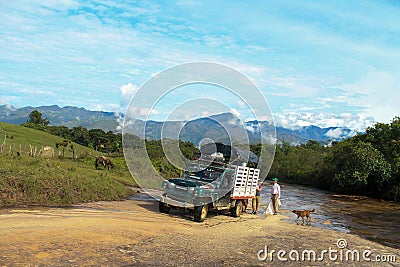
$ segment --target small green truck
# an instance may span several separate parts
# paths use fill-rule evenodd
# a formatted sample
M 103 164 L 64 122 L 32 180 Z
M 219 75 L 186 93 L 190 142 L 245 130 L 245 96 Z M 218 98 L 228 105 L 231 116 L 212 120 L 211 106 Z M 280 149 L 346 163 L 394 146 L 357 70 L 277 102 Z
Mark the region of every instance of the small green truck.
M 199 159 L 194 163 L 190 165 L 185 173 L 183 178 L 174 178 L 163 181 L 162 185 L 164 192 L 160 198 L 159 205 L 160 212 L 165 213 L 169 213 L 171 209 L 188 209 L 194 211 L 194 221 L 201 222 L 205 220 L 209 210 L 213 209 L 218 211 L 225 210 L 229 211 L 232 216 L 237 217 L 241 215 L 243 206 L 246 200 L 254 198 L 256 191 L 257 184 L 259 183 L 260 169 L 247 167 L 242 163 L 239 165 L 230 165 L 214 159 Z

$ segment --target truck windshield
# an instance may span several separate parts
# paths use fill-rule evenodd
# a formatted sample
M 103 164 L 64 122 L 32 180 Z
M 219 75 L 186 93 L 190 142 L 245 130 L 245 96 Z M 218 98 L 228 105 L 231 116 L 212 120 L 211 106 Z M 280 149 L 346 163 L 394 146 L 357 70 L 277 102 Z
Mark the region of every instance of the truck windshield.
M 199 180 L 207 182 L 211 182 L 214 181 L 223 175 L 224 171 L 228 168 L 225 168 L 227 167 L 220 164 L 216 164 L 208 162 L 207 166 L 201 163 L 204 163 L 200 161 L 199 162 L 188 165 L 186 174 L 184 175 L 188 178 Z

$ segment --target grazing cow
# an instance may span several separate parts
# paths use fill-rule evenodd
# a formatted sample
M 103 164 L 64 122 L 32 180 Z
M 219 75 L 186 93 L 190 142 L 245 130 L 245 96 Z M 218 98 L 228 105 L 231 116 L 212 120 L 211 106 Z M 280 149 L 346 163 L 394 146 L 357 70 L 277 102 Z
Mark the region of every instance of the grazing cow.
M 114 164 L 106 157 L 102 156 L 98 157 L 96 157 L 95 162 L 95 168 L 98 169 L 100 164 L 101 165 L 102 165 L 109 170 L 113 168 L 114 168 Z

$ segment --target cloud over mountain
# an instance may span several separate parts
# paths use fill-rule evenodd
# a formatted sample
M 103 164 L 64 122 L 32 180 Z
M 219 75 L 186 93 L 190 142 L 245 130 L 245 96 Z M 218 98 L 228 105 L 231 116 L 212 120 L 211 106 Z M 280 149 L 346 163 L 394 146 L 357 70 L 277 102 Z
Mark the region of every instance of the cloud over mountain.
M 352 130 L 356 132 L 364 132 L 367 127 L 371 126 L 376 122 L 374 118 L 363 114 L 357 114 L 343 113 L 339 114 L 319 113 L 300 113 L 290 112 L 292 113 L 278 114 L 274 114 L 274 119 L 276 126 L 280 126 L 286 128 L 293 129 L 297 129 L 302 127 L 314 125 L 320 127 L 324 128 L 331 127 L 345 127 Z

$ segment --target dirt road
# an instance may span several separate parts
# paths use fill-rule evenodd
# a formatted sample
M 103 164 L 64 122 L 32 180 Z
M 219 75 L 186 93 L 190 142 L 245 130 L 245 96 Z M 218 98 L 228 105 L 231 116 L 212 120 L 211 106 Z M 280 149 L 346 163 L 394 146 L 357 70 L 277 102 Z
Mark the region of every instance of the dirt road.
M 168 215 L 159 213 L 156 201 L 127 200 L 118 202 L 102 202 L 80 205 L 70 208 L 4 209 L 0 211 L 0 266 L 178 266 L 288 266 L 303 266 L 307 265 L 330 266 L 344 265 L 339 260 L 331 261 L 326 254 L 323 262 L 318 261 L 305 263 L 288 259 L 288 262 L 279 261 L 275 252 L 271 263 L 269 253 L 267 259 L 260 261 L 256 254 L 267 246 L 269 252 L 273 250 L 298 250 L 301 254 L 301 250 L 314 250 L 318 252 L 324 249 L 338 249 L 336 243 L 339 238 L 344 238 L 348 244 L 347 249 L 358 250 L 372 249 L 372 256 L 379 254 L 396 255 L 396 263 L 387 264 L 387 266 L 400 265 L 400 251 L 351 235 L 309 226 L 303 226 L 280 221 L 285 216 L 292 216 L 288 211 L 276 216 L 260 216 L 245 214 L 240 218 L 233 218 L 227 215 L 210 214 L 204 223 L 193 222 L 190 214 L 183 211 L 175 211 Z M 362 266 L 385 266 L 385 264 L 362 261 Z M 353 261 L 347 261 L 352 264 L 361 265 Z M 264 258 L 264 251 L 258 255 Z

